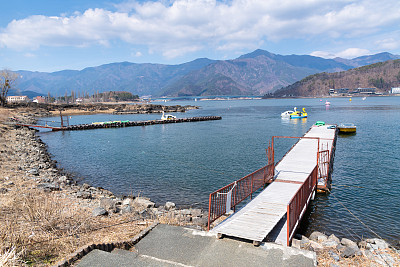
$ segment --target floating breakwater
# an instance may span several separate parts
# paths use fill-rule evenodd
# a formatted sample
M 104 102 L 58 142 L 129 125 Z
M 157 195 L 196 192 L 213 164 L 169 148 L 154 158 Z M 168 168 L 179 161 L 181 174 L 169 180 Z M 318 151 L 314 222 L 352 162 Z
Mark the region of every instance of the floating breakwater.
M 132 127 L 135 126 L 143 126 L 159 124 L 168 124 L 175 123 L 192 122 L 205 121 L 216 120 L 220 120 L 223 118 L 219 116 L 204 116 L 202 117 L 198 117 L 180 118 L 169 120 L 158 120 L 136 121 L 124 121 L 97 123 L 87 124 L 71 125 L 66 127 L 58 128 L 54 128 L 53 131 L 60 131 L 81 130 L 108 128 Z

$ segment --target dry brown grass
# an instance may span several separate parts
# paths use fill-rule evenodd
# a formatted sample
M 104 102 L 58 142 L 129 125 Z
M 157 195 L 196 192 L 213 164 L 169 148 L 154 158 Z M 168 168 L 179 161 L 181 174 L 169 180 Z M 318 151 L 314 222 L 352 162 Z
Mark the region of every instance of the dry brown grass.
M 7 203 L 1 206 L 0 224 L 0 250 L 3 255 L 9 255 L 11 248 L 15 256 L 27 263 L 35 265 L 45 265 L 53 263 L 59 259 L 68 255 L 83 245 L 94 243 L 103 243 L 115 241 L 126 240 L 133 237 L 146 227 L 153 221 L 133 220 L 129 216 L 93 217 L 89 208 L 82 207 L 78 200 L 64 196 L 60 193 L 45 193 L 31 188 L 9 194 Z M 16 257 L 3 256 L 10 259 Z
M 104 243 L 128 240 L 136 235 L 150 224 L 152 220 L 133 219 L 132 214 L 122 215 L 115 214 L 103 217 L 92 217 L 93 208 L 99 205 L 98 200 L 84 200 L 76 198 L 64 191 L 47 193 L 36 188 L 37 184 L 33 179 L 27 178 L 25 171 L 18 169 L 19 163 L 19 157 L 12 153 L 3 151 L 11 150 L 17 139 L 12 128 L 0 122 L 0 188 L 7 188 L 6 192 L 0 192 L 0 266 L 22 266 L 27 264 L 35 266 L 47 266 L 70 254 L 80 247 L 95 243 Z M 0 120 L 14 116 L 16 111 L 0 108 Z
M 0 122 L 4 122 L 9 116 L 10 112 L 9 110 L 3 107 L 0 107 Z
M 18 254 L 15 247 L 13 247 L 9 249 L 0 254 L 0 266 L 17 266 L 22 264 L 22 263 L 19 259 L 20 256 Z
M 186 221 L 182 218 L 177 217 L 179 216 L 174 216 L 172 213 L 168 213 L 163 215 L 158 218 L 159 223 L 164 224 L 179 226 L 187 226 L 191 225 L 191 223 Z
M 342 258 L 341 256 L 339 261 L 335 261 L 331 256 L 329 252 L 332 251 L 338 255 L 341 253 L 335 249 L 328 249 L 317 253 L 318 266 L 335 266 L 333 265 L 340 266 L 352 267 L 365 266 L 400 266 L 400 257 L 399 252 L 393 251 L 395 250 L 389 249 L 381 250 L 373 252 L 379 262 L 375 261 L 374 259 L 370 259 L 363 255 L 347 258 Z M 389 261 L 385 262 L 385 258 L 384 254 L 390 255 L 393 258 L 394 262 Z M 380 264 L 380 262 L 384 264 Z

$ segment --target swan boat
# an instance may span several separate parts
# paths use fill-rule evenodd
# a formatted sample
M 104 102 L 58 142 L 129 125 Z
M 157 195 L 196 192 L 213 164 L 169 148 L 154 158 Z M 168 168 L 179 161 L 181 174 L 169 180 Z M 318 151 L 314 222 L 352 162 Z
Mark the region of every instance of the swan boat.
M 164 110 L 162 113 L 161 120 L 175 120 L 176 118 L 177 117 L 170 114 L 164 114 Z
M 290 118 L 292 119 L 303 118 L 307 118 L 308 115 L 306 111 L 305 112 L 305 108 L 303 108 L 301 112 L 296 110 L 298 109 L 296 107 L 294 111 L 294 112 L 290 114 Z
M 297 109 L 295 106 L 294 111 L 288 110 L 282 113 L 281 112 L 281 117 L 291 118 L 292 119 L 303 118 L 307 118 L 307 113 L 303 107 L 302 111 L 297 111 Z

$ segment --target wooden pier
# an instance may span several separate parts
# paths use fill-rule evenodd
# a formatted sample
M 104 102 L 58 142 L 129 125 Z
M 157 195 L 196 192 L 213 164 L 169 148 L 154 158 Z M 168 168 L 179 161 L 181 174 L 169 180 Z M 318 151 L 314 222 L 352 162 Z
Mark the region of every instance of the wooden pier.
M 158 120 L 136 121 L 118 121 L 98 123 L 86 124 L 71 125 L 59 127 L 53 127 L 45 125 L 46 126 L 40 125 L 33 125 L 18 123 L 15 124 L 18 126 L 30 127 L 37 128 L 45 128 L 50 129 L 53 131 L 63 131 L 86 130 L 92 129 L 115 128 L 127 127 L 140 126 L 145 126 L 159 124 L 168 124 L 188 122 L 194 122 L 216 120 L 220 120 L 223 118 L 219 116 L 202 116 L 204 117 L 199 117 L 179 118 L 167 120 Z
M 337 128 L 333 125 L 324 125 L 322 126 L 313 126 L 303 137 L 299 137 L 297 142 L 278 163 L 274 165 L 274 140 L 278 138 L 295 138 L 293 137 L 274 136 L 267 152 L 269 164 L 264 167 L 264 171 L 259 173 L 248 181 L 241 179 L 229 185 L 210 194 L 209 215 L 209 225 L 219 217 L 228 212 L 247 197 L 269 182 L 270 184 L 245 206 L 212 229 L 212 232 L 217 233 L 219 237 L 228 236 L 251 240 L 256 245 L 265 240 L 289 246 L 293 236 L 306 210 L 318 187 L 322 190 L 330 190 L 330 176 L 337 135 Z

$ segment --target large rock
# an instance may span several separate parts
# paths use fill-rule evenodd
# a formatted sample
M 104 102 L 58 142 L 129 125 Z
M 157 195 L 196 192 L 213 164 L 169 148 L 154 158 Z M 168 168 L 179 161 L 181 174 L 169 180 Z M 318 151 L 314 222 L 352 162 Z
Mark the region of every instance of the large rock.
M 389 248 L 389 246 L 387 242 L 381 239 L 377 238 L 373 238 L 371 239 L 366 239 L 366 242 L 370 243 L 372 246 L 372 248 L 377 249 L 385 249 Z
M 78 198 L 87 199 L 91 199 L 92 197 L 91 193 L 86 191 L 80 191 L 76 193 L 76 197 Z
M 179 214 L 184 215 L 182 216 L 187 216 L 191 214 L 191 210 L 189 209 L 183 209 L 179 211 Z
M 38 176 L 39 174 L 38 169 L 37 168 L 33 168 L 29 170 L 28 173 L 32 175 Z
M 44 190 L 45 192 L 58 191 L 60 190 L 60 186 L 58 184 L 54 183 L 42 183 L 37 185 L 37 188 Z
M 313 241 L 320 242 L 326 241 L 327 240 L 327 236 L 324 234 L 320 232 L 316 231 L 315 231 L 310 235 L 309 239 Z
M 116 201 L 114 199 L 108 198 L 101 198 L 100 201 L 100 207 L 101 207 L 108 211 L 115 210 Z
M 200 217 L 202 216 L 202 212 L 201 209 L 190 209 L 191 213 L 191 216 L 194 217 Z
M 175 206 L 175 203 L 171 202 L 166 202 L 165 207 L 166 210 L 170 210 L 174 208 L 175 208 L 176 204 Z
M 346 258 L 353 257 L 357 255 L 361 255 L 362 254 L 359 248 L 357 247 L 359 246 L 349 246 L 348 248 L 347 246 L 341 254 L 341 256 Z
M 125 198 L 122 202 L 122 206 L 132 206 L 133 202 L 133 199 L 131 198 Z
M 355 242 L 351 240 L 346 238 L 342 238 L 341 243 L 343 245 L 349 247 L 358 247 L 358 246 Z
M 96 207 L 92 212 L 92 215 L 95 216 L 103 216 L 108 214 L 108 213 L 104 208 L 100 207 Z
M 339 243 L 333 240 L 327 240 L 321 243 L 322 245 L 323 246 L 329 248 L 336 248 Z
M 203 226 L 201 227 L 206 227 L 208 223 L 208 218 L 204 217 L 196 217 L 192 218 L 192 223 L 196 225 Z
M 149 208 L 153 208 L 155 205 L 155 203 L 150 201 L 149 199 L 141 197 L 134 198 L 133 205 L 135 209 L 140 209 L 140 210 Z
M 154 215 L 151 211 L 147 209 L 142 209 L 144 210 L 139 211 L 139 216 L 144 219 L 150 219 L 154 217 Z
M 340 239 L 333 234 L 331 234 L 328 238 L 328 240 L 338 242 L 336 243 L 340 243 Z
M 372 260 L 376 257 L 374 255 L 370 250 L 366 249 L 367 250 L 362 250 L 363 255 L 367 258 L 371 260 Z
M 309 240 L 310 245 L 312 249 L 312 251 L 316 252 L 321 251 L 325 248 L 319 243 L 315 241 L 311 240 Z
M 339 243 L 336 247 L 336 250 L 340 251 L 338 252 L 343 252 L 346 248 L 347 247 Z
M 127 205 L 125 206 L 121 209 L 121 214 L 123 214 L 132 213 L 134 210 L 131 206 Z
M 90 188 L 92 186 L 88 185 L 90 184 L 84 183 L 82 186 L 83 189 L 86 190 Z

